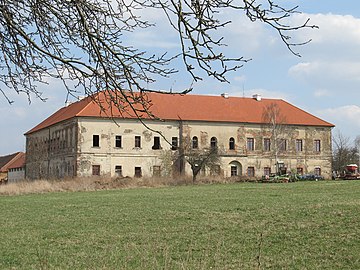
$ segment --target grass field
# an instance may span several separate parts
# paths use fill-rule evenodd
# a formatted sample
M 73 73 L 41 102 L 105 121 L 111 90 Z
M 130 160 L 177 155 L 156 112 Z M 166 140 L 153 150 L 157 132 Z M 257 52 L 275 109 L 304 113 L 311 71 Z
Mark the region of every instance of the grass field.
M 70 192 L 9 196 L 0 196 L 0 269 L 360 269 L 360 181 L 324 181 L 283 184 L 258 184 L 252 183 L 204 185 L 83 192 Z

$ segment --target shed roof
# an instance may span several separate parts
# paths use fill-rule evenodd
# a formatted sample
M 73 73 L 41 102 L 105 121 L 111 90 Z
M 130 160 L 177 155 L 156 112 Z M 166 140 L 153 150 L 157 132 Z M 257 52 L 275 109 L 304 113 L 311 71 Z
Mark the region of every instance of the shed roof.
M 193 95 L 189 94 L 185 95 L 173 94 L 146 93 L 145 98 L 151 105 L 149 109 L 152 114 L 164 120 L 204 121 L 213 122 L 223 122 L 250 123 L 259 124 L 264 123 L 263 114 L 265 108 L 271 104 L 276 104 L 286 119 L 286 123 L 292 125 L 322 126 L 327 127 L 334 127 L 334 125 L 319 118 L 281 99 L 269 99 L 263 98 L 259 100 L 247 97 L 231 97 L 200 95 Z M 76 117 L 102 117 L 107 118 L 111 116 L 115 118 L 136 118 L 133 112 L 126 105 L 123 112 L 119 112 L 114 102 L 108 103 L 109 97 L 111 91 L 102 91 L 98 93 L 62 108 L 26 133 L 26 135 L 53 125 L 66 120 Z M 150 118 L 146 113 L 142 113 L 141 118 L 145 119 Z M 101 103 L 103 108 L 99 107 L 99 102 Z
M 20 157 L 21 159 L 24 154 L 23 152 L 17 152 L 9 155 L 3 156 L 0 157 L 0 172 L 7 172 L 10 166 L 11 167 Z

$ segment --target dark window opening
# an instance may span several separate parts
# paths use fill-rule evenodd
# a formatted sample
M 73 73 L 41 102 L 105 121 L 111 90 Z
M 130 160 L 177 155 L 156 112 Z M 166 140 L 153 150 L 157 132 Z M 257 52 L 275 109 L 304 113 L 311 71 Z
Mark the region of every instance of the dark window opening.
M 137 148 L 141 148 L 141 137 L 139 136 L 135 136 L 135 147 Z
M 99 147 L 99 135 L 93 135 L 93 147 Z
M 117 148 L 121 148 L 122 146 L 122 137 L 120 135 L 116 135 L 115 138 L 115 147 Z
M 116 165 L 115 168 L 115 175 L 118 177 L 122 177 L 122 166 L 118 165 Z
M 303 175 L 303 168 L 302 167 L 298 167 L 297 170 L 297 174 L 302 175 Z
M 217 147 L 217 138 L 216 137 L 212 137 L 210 141 L 210 147 L 213 149 Z
M 135 175 L 134 176 L 138 178 L 142 177 L 142 174 L 141 167 L 135 167 Z
M 192 147 L 193 149 L 197 149 L 198 147 L 198 139 L 195 135 L 192 139 Z
M 317 167 L 314 169 L 314 174 L 318 176 L 322 175 L 321 174 L 321 168 Z
M 155 150 L 161 149 L 160 141 L 160 137 L 156 137 L 158 136 L 154 137 L 154 144 L 152 148 L 154 150 Z
M 229 149 L 231 150 L 235 150 L 235 139 L 231 137 L 229 140 Z
M 237 166 L 233 165 L 231 167 L 231 177 L 234 177 L 238 175 L 238 170 Z
M 172 145 L 171 149 L 173 150 L 177 150 L 178 148 L 178 137 L 172 137 Z

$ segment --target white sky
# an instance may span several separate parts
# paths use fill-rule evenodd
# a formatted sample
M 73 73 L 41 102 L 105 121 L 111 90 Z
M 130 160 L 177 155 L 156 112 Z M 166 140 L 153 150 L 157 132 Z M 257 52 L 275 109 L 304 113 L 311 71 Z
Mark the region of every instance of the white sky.
M 241 16 L 235 17 L 228 13 L 220 15 L 232 17 L 233 24 L 218 34 L 224 35 L 229 46 L 226 50 L 232 56 L 243 56 L 253 59 L 236 72 L 229 75 L 230 84 L 221 84 L 210 78 L 194 85 L 193 94 L 204 94 L 219 95 L 225 91 L 232 96 L 251 96 L 256 93 L 261 94 L 265 98 L 281 98 L 337 126 L 334 131 L 339 130 L 342 134 L 353 140 L 360 132 L 360 7 L 360 1 L 354 0 L 288 0 L 287 5 L 299 5 L 299 10 L 305 12 L 290 19 L 294 22 L 302 22 L 307 18 L 311 18 L 311 23 L 320 26 L 317 30 L 304 30 L 292 34 L 293 40 L 304 40 L 311 38 L 312 42 L 306 46 L 294 48 L 303 56 L 299 58 L 291 54 L 278 38 L 277 33 L 259 23 L 249 23 Z M 29 106 L 27 97 L 14 94 L 15 103 L 10 105 L 0 96 L 0 118 L 1 122 L 0 143 L 0 156 L 10 154 L 19 151 L 25 151 L 25 138 L 23 134 L 42 121 L 64 105 L 66 97 L 66 93 L 60 82 L 51 80 L 48 85 L 40 88 L 48 99 L 46 103 L 33 99 Z M 171 51 L 176 49 L 177 36 L 166 28 L 163 22 L 156 28 L 137 33 L 133 38 L 132 44 L 151 51 Z M 160 89 L 181 89 L 190 85 L 189 76 L 181 72 L 177 76 L 166 82 L 159 82 L 154 86 Z M 147 13 L 150 17 L 159 15 Z

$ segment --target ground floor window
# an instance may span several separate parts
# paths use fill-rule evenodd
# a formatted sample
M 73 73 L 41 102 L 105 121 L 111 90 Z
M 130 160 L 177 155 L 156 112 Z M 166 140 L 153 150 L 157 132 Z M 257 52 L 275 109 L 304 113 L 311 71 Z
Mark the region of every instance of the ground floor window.
M 141 167 L 135 167 L 135 175 L 133 176 L 138 177 L 142 177 L 142 172 Z
M 271 168 L 269 167 L 264 167 L 264 174 L 265 176 L 269 176 L 271 173 Z
M 248 167 L 247 170 L 247 176 L 250 177 L 254 177 L 255 175 L 255 168 L 253 167 Z
M 115 168 L 115 173 L 116 177 L 122 177 L 122 166 L 118 165 L 116 165 Z
M 320 176 L 321 174 L 321 168 L 320 167 L 316 167 L 314 170 L 314 174 Z
M 238 175 L 238 169 L 236 165 L 232 165 L 231 168 L 231 177 L 234 177 Z
M 162 176 L 161 175 L 161 167 L 159 166 L 153 166 L 153 176 L 158 177 Z
M 303 175 L 303 168 L 302 167 L 298 167 L 297 170 L 297 174 L 302 175 Z
M 101 175 L 100 174 L 100 165 L 92 165 L 92 175 L 97 176 Z

